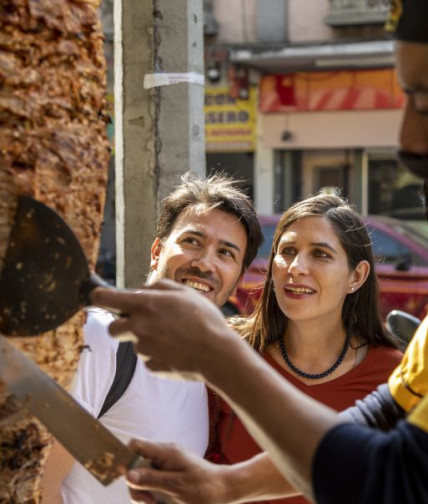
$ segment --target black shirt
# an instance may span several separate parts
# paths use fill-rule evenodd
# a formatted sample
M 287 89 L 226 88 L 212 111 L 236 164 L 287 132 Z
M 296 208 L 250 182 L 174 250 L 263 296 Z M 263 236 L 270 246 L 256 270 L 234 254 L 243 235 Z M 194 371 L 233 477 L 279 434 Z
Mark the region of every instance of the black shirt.
M 399 20 L 396 32 L 396 38 L 403 41 L 412 42 L 428 43 L 428 28 L 427 24 L 428 14 L 428 0 L 402 0 L 402 14 Z
M 332 429 L 323 439 L 314 458 L 313 469 L 313 486 L 317 504 L 428 504 L 428 434 L 406 421 L 400 421 L 396 429 L 385 433 L 361 425 L 343 424 Z

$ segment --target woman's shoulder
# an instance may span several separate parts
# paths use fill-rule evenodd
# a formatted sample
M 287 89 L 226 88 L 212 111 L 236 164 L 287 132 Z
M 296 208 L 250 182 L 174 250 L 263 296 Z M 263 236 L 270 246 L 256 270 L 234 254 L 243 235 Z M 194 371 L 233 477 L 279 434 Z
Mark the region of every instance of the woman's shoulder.
M 385 381 L 389 375 L 401 361 L 403 355 L 401 351 L 391 347 L 381 345 L 379 346 L 370 346 L 366 356 L 360 365 L 354 368 L 365 374 L 369 373 L 371 375 L 378 375 L 383 378 L 381 381 Z
M 398 365 L 402 358 L 403 354 L 399 349 L 387 346 L 382 345 L 378 346 L 370 346 L 368 356 L 370 355 L 377 360 L 381 358 L 385 359 L 389 362 L 394 362 Z
M 351 405 L 354 401 L 363 397 L 372 391 L 381 384 L 386 382 L 393 371 L 397 366 L 401 360 L 402 354 L 399 350 L 386 346 L 369 346 L 368 350 L 362 362 L 346 373 L 335 380 L 325 383 L 326 388 L 335 387 L 345 391 L 347 395 L 347 399 L 352 398 L 351 402 L 347 404 L 343 403 L 338 408 L 336 404 L 336 409 L 340 410 Z

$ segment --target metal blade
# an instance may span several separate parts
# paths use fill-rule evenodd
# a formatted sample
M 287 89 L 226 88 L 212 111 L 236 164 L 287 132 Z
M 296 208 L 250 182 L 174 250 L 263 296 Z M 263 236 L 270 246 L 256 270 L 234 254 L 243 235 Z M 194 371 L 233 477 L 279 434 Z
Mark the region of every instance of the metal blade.
M 127 468 L 137 466 L 150 466 L 149 461 L 144 461 L 123 444 L 101 424 L 85 411 L 68 393 L 46 374 L 30 359 L 8 342 L 7 338 L 0 335 L 0 382 L 4 383 L 11 394 L 24 403 L 26 408 L 43 423 L 46 427 L 65 448 L 103 485 L 107 485 L 119 476 L 118 465 Z
M 0 273 L 0 332 L 7 335 L 37 335 L 55 328 L 67 320 L 89 301 L 82 294 L 82 286 L 88 282 L 90 275 L 87 261 L 80 244 L 73 232 L 62 218 L 49 207 L 29 197 L 20 197 L 15 215 L 15 221 L 11 231 L 3 269 Z

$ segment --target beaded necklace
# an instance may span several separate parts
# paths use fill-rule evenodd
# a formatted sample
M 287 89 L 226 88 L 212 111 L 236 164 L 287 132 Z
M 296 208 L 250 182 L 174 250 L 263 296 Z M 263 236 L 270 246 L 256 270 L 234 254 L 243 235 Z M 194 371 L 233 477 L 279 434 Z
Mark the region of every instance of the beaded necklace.
M 342 362 L 348 350 L 350 343 L 350 338 L 348 334 L 346 337 L 344 346 L 338 358 L 334 364 L 328 369 L 322 373 L 314 374 L 307 373 L 301 370 L 294 365 L 289 358 L 286 349 L 283 337 L 279 339 L 279 347 L 281 351 L 282 356 L 287 365 L 291 369 L 300 376 L 305 378 L 314 380 L 323 378 L 331 374 Z

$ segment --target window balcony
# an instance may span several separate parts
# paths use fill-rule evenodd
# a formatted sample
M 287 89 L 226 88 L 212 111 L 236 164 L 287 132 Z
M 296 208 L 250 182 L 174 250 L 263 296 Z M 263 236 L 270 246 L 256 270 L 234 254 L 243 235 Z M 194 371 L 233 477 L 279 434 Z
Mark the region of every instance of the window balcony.
M 390 3 L 390 0 L 330 0 L 330 8 L 329 13 L 323 21 L 330 26 L 348 26 L 352 25 L 383 24 L 386 20 Z

